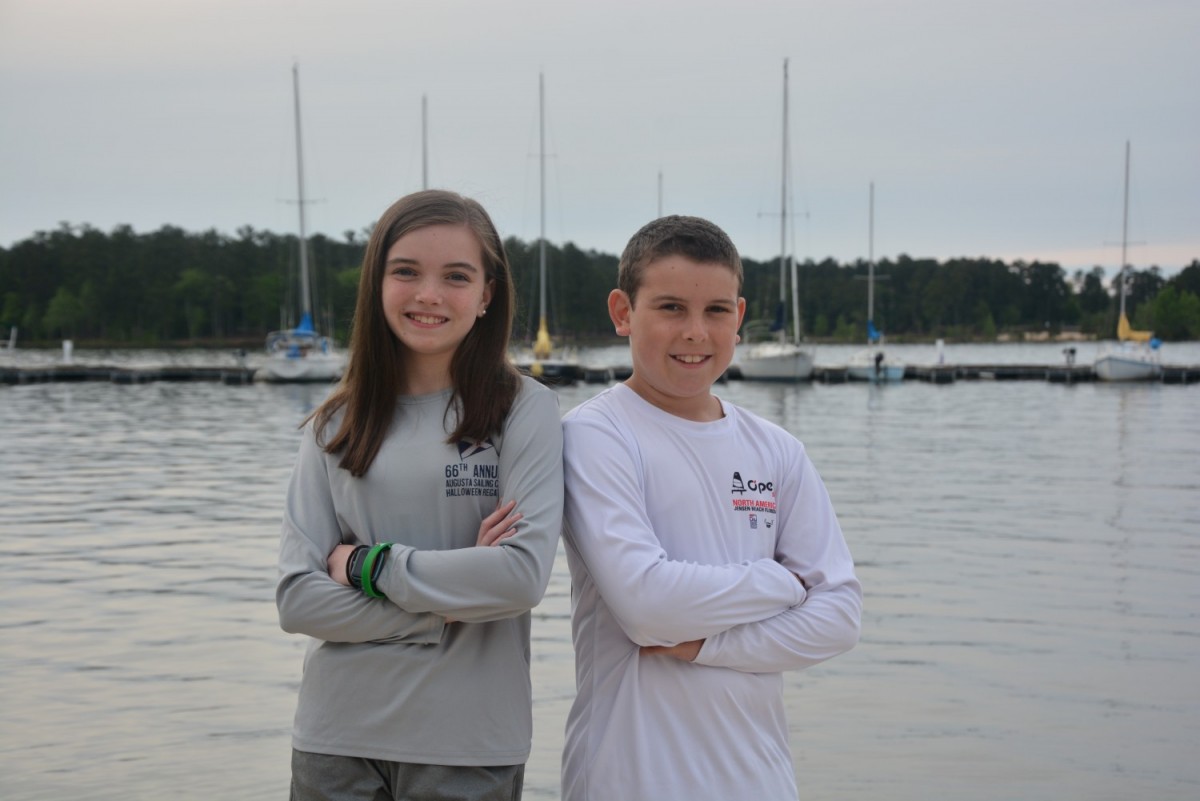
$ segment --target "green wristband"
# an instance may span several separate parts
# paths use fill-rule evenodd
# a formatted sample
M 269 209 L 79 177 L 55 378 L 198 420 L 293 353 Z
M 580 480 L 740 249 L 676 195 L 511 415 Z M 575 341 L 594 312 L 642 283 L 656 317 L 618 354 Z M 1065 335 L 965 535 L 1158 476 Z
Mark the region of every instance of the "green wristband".
M 372 582 L 377 577 L 375 573 L 375 566 L 381 555 L 392 547 L 392 543 L 381 543 L 372 547 L 364 560 L 361 575 L 362 590 L 370 598 L 385 598 L 383 594 L 377 592 Z

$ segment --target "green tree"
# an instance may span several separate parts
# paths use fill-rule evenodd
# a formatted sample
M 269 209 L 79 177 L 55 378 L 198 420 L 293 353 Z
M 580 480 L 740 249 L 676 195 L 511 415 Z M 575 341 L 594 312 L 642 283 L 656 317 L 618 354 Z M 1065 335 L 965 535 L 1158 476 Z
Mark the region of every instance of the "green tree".
M 43 319 L 43 323 L 49 334 L 59 334 L 65 337 L 73 337 L 82 319 L 82 307 L 78 299 L 66 286 L 58 289 L 49 304 Z
M 1163 287 L 1165 283 L 1158 266 L 1153 266 L 1146 270 L 1132 270 L 1128 272 L 1127 277 L 1128 282 L 1127 286 L 1126 309 L 1131 318 L 1135 309 L 1140 305 L 1153 299 Z
M 1159 293 L 1151 304 L 1146 305 L 1152 310 L 1153 326 L 1156 336 L 1165 341 L 1200 339 L 1200 297 L 1187 291 L 1181 292 L 1168 283 Z
M 3 304 L 0 308 L 0 324 L 6 327 L 19 324 L 21 316 L 21 308 L 20 297 L 17 292 L 13 291 L 4 292 L 3 299 Z
M 1103 268 L 1097 266 L 1085 274 L 1081 271 L 1076 271 L 1075 278 L 1078 289 L 1077 296 L 1081 311 L 1086 314 L 1093 314 L 1107 311 L 1111 303 L 1111 297 L 1105 288 L 1103 283 L 1104 273 Z
M 1064 319 L 1069 291 L 1062 268 L 1056 264 L 1035 261 L 1028 264 L 1018 262 L 1026 289 L 1022 315 L 1023 322 L 1034 327 L 1056 331 L 1060 329 Z
M 984 339 L 991 340 L 996 338 L 997 330 L 994 318 L 987 302 L 981 299 L 976 305 L 975 312 L 975 328 Z
M 186 268 L 174 285 L 174 291 L 182 307 L 187 327 L 188 339 L 198 339 L 201 335 L 201 329 L 208 316 L 206 309 L 205 299 L 212 294 L 214 282 L 212 277 L 207 271 L 197 268 Z
M 1200 298 L 1200 260 L 1193 260 L 1189 265 L 1182 270 L 1168 282 L 1181 292 L 1188 292 Z

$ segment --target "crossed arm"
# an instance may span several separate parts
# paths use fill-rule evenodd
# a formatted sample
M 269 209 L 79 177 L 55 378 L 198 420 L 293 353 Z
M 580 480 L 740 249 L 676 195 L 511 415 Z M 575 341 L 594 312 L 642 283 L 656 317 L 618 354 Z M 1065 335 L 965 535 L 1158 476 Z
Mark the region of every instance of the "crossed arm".
M 489 547 L 498 545 L 517 533 L 516 524 L 522 518 L 521 514 L 515 511 L 516 500 L 500 503 L 495 510 L 481 521 L 475 547 Z M 327 559 L 328 575 L 344 587 L 350 587 L 349 564 L 350 557 L 359 546 L 343 543 L 337 545 Z M 453 616 L 445 615 L 445 623 L 455 623 Z
M 844 651 L 857 640 L 861 594 L 847 550 L 823 484 L 800 448 L 791 478 L 780 487 L 777 548 L 772 557 L 734 564 L 703 564 L 671 558 L 657 536 L 648 514 L 643 479 L 637 456 L 612 425 L 592 425 L 577 420 L 568 428 L 565 445 L 567 508 L 565 535 L 617 622 L 645 656 L 668 657 L 748 672 L 768 672 L 805 667 Z
M 561 438 L 555 397 L 548 393 L 529 399 L 515 425 L 510 423 L 499 459 L 500 492 L 512 495 L 479 523 L 474 547 L 445 550 L 421 550 L 405 544 L 394 545 L 376 585 L 387 599 L 373 599 L 347 587 L 345 564 L 355 545 L 343 539 L 372 543 L 403 538 L 403 531 L 349 530 L 345 515 L 336 509 L 329 472 L 337 469 L 306 431 L 288 495 L 281 546 L 277 600 L 282 628 L 332 642 L 439 642 L 448 619 L 466 622 L 497 620 L 523 613 L 539 602 L 549 577 L 561 521 Z

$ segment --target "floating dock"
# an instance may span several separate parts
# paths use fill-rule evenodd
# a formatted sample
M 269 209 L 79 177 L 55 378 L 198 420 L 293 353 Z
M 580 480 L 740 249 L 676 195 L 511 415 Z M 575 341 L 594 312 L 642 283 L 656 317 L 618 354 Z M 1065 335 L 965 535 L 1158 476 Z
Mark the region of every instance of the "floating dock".
M 153 382 L 217 382 L 229 385 L 246 385 L 254 383 L 254 368 L 169 366 L 145 368 L 61 364 L 41 367 L 0 367 L 0 384 L 12 385 L 42 383 L 109 381 L 120 384 L 137 384 Z M 1097 381 L 1092 365 L 996 364 L 940 365 L 907 365 L 904 379 L 947 385 L 962 380 L 983 380 L 1006 381 L 1036 380 L 1069 384 Z M 610 383 L 627 379 L 633 370 L 627 366 L 595 367 L 562 364 L 538 377 L 547 384 L 564 385 L 581 381 L 587 383 Z M 1163 365 L 1159 376 L 1142 383 L 1188 384 L 1200 382 L 1200 366 Z M 826 384 L 853 383 L 845 366 L 818 366 L 813 368 L 812 381 Z M 744 380 L 736 363 L 726 371 L 722 380 Z
M 176 366 L 145 368 L 132 368 L 91 365 L 55 365 L 43 367 L 25 368 L 0 367 L 0 384 L 16 384 L 107 381 L 120 384 L 135 384 L 164 381 L 169 382 L 219 382 L 227 384 L 249 384 L 253 382 L 255 370 L 251 368 L 231 367 L 186 367 Z

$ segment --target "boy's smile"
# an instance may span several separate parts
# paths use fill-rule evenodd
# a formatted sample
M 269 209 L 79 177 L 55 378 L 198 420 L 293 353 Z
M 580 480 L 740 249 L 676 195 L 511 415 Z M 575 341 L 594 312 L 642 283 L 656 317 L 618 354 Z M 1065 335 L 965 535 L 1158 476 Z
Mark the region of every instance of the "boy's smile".
M 731 361 L 745 309 L 745 299 L 738 297 L 738 279 L 731 267 L 717 263 L 701 263 L 677 254 L 655 260 L 645 267 L 634 302 L 621 290 L 614 290 L 609 296 L 609 310 L 617 333 L 630 339 L 633 372 L 627 384 L 646 400 L 668 412 L 687 419 L 705 421 L 718 419 L 723 413 L 711 393 L 711 385 L 720 378 Z

